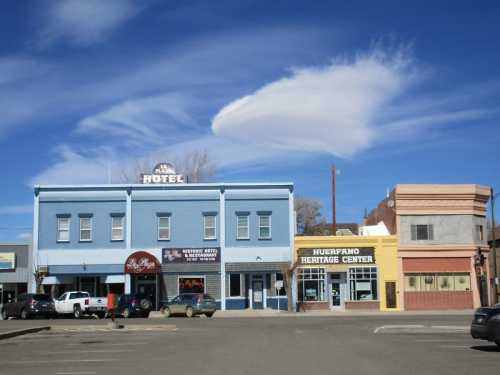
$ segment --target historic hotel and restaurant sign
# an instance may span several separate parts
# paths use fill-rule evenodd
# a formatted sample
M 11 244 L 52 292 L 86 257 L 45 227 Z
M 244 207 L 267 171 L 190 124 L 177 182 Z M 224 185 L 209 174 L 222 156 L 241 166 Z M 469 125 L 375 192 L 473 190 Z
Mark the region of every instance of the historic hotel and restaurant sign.
M 177 184 L 186 183 L 185 176 L 181 174 L 177 174 L 175 169 L 173 165 L 169 163 L 158 163 L 154 168 L 151 174 L 141 174 L 140 178 L 141 184 Z

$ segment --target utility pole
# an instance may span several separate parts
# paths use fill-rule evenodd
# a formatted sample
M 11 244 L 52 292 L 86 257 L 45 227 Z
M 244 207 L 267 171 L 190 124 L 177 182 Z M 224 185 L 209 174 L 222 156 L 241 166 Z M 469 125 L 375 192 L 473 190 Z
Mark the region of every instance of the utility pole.
M 337 230 L 336 215 L 336 166 L 332 164 L 332 171 L 331 169 L 332 177 L 332 235 L 336 235 Z
M 495 201 L 496 197 L 493 187 L 491 187 L 491 214 L 492 222 L 491 235 L 492 233 L 491 240 L 491 247 L 492 251 L 491 251 L 493 259 L 493 280 L 494 278 L 493 287 L 493 306 L 498 302 L 498 297 L 497 293 L 498 289 L 498 284 L 497 261 L 496 243 L 495 226 L 496 226 L 495 221 Z

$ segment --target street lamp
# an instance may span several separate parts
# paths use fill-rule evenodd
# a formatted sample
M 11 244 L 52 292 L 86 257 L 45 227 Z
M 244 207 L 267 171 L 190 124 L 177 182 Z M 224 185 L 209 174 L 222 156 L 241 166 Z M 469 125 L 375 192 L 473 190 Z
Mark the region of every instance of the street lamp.
M 494 280 L 493 287 L 493 304 L 496 304 L 498 301 L 497 296 L 498 285 L 497 262 L 496 250 L 495 221 L 495 202 L 496 198 L 500 195 L 500 192 L 495 194 L 492 186 L 491 189 L 491 207 L 492 223 L 491 234 L 492 232 L 491 240 L 491 244 L 493 260 L 493 276 Z

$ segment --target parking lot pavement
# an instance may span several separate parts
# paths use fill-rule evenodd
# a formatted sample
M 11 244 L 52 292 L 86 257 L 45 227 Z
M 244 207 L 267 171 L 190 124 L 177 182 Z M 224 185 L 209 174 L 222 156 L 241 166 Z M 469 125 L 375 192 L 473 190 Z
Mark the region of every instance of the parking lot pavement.
M 165 319 L 165 324 L 174 324 L 177 329 L 166 331 L 92 332 L 55 331 L 41 333 L 0 341 L 0 375 L 30 374 L 84 375 L 117 373 L 121 375 L 134 374 L 163 374 L 167 373 L 186 374 L 202 373 L 206 375 L 237 374 L 347 374 L 409 374 L 496 374 L 500 360 L 500 352 L 495 346 L 483 341 L 472 340 L 467 332 L 458 329 L 469 325 L 469 317 L 430 316 L 406 317 L 313 317 L 309 318 L 209 319 L 205 318 L 189 319 L 181 318 Z M 416 332 L 394 329 L 389 332 L 376 333 L 377 327 L 390 326 L 425 326 L 427 330 Z M 76 326 L 88 324 L 86 320 L 55 320 L 62 326 L 72 324 Z M 133 319 L 129 321 L 136 325 L 164 324 L 156 320 Z M 451 327 L 445 332 L 431 329 L 444 326 Z

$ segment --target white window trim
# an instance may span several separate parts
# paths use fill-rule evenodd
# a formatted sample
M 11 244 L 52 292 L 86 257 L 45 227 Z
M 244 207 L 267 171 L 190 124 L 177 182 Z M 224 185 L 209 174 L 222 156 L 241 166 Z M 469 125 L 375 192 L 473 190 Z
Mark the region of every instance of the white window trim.
M 124 241 L 125 233 L 125 216 L 112 216 L 111 219 L 111 241 Z M 116 229 L 121 229 L 121 237 L 119 238 L 113 238 L 113 230 L 115 230 Z M 118 217 L 121 221 L 121 226 L 119 227 L 114 227 L 113 224 L 114 220 L 117 219 Z
M 272 239 L 272 219 L 270 214 L 262 214 L 264 215 L 259 215 L 259 239 L 264 240 L 268 240 Z M 269 236 L 267 237 L 263 237 L 262 238 L 260 229 L 266 227 L 261 225 L 261 219 L 263 216 L 267 216 L 269 219 L 269 227 L 268 225 L 269 231 Z
M 237 215 L 236 218 L 236 239 L 241 240 L 249 240 L 250 238 L 250 215 Z M 247 219 L 247 227 L 246 225 L 247 231 L 247 235 L 243 237 L 244 236 L 240 237 L 239 234 L 239 225 L 238 221 L 240 217 L 246 217 Z
M 157 216 L 157 235 L 158 241 L 170 241 L 171 239 L 172 224 L 171 220 L 171 216 L 167 215 L 163 215 L 165 216 Z M 162 219 L 163 218 L 167 218 L 168 220 L 168 238 L 161 238 L 160 235 L 160 219 Z
M 91 217 L 80 217 L 79 220 L 79 242 L 92 242 L 93 234 L 93 218 Z M 88 219 L 90 222 L 90 228 L 88 229 L 83 229 L 83 230 L 91 232 L 90 233 L 90 238 L 88 239 L 82 239 L 82 223 L 82 219 Z
M 217 238 L 217 216 L 215 215 L 204 215 L 203 218 L 203 228 L 204 240 L 216 240 Z M 207 237 L 206 234 L 206 228 L 207 230 L 206 222 L 207 224 L 206 219 L 208 217 L 213 217 L 214 219 L 214 227 L 213 225 L 214 232 L 214 236 L 212 237 Z M 213 227 L 208 227 L 211 228 Z
M 69 243 L 71 238 L 71 218 L 69 217 L 57 217 L 57 227 L 56 242 L 61 243 Z M 60 239 L 60 234 L 61 230 L 60 227 L 60 223 L 61 219 L 67 219 L 68 221 L 68 231 L 67 229 L 68 234 L 68 238 L 69 239 L 65 240 Z

